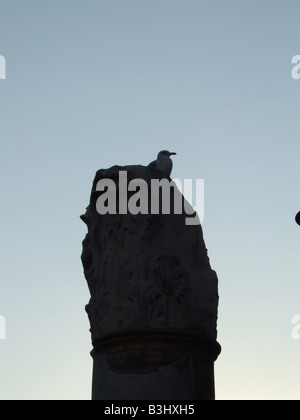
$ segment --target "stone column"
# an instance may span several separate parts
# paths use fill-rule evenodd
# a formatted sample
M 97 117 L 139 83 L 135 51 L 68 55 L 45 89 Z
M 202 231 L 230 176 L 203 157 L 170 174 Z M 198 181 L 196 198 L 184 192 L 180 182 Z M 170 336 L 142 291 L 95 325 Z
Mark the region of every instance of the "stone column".
M 173 204 L 175 195 L 178 199 L 179 190 L 171 188 L 170 199 L 170 214 L 163 214 L 164 210 L 160 203 L 158 214 L 153 214 L 153 200 L 157 199 L 161 203 L 162 196 L 154 198 L 151 194 L 151 181 L 163 179 L 160 171 L 137 165 L 133 166 L 117 166 L 97 172 L 93 184 L 90 201 L 86 214 L 80 217 L 87 224 L 88 232 L 83 242 L 82 261 L 91 296 L 90 301 L 86 308 L 90 320 L 92 340 L 93 373 L 92 396 L 94 400 L 188 400 L 214 399 L 214 363 L 222 349 L 216 340 L 217 336 L 218 280 L 215 272 L 211 269 L 203 237 L 201 225 L 186 225 L 186 212 L 178 215 Z M 136 179 L 143 180 L 144 185 L 149 187 L 147 196 L 137 194 L 138 189 L 128 188 L 128 184 L 137 185 Z M 123 206 L 131 201 L 140 207 L 142 214 L 132 214 Z M 100 180 L 111 180 L 116 187 L 100 192 Z M 99 214 L 99 203 L 109 207 L 112 214 Z

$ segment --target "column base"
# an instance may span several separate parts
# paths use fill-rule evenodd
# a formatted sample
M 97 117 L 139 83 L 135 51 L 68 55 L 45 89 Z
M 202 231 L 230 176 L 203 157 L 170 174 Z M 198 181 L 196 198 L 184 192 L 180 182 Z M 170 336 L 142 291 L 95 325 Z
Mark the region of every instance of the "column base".
M 94 348 L 91 354 L 93 358 L 93 373 L 92 400 L 215 400 L 214 377 L 214 363 L 221 351 L 220 345 L 216 342 L 205 341 L 199 335 L 185 331 L 166 329 L 147 329 L 122 331 L 122 333 L 105 335 L 93 343 Z

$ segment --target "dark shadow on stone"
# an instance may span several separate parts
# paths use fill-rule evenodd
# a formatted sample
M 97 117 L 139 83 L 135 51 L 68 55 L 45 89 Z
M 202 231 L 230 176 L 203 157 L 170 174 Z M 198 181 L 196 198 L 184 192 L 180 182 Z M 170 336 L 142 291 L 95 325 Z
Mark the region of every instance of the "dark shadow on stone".
M 94 369 L 93 378 L 93 399 L 191 399 L 214 399 L 214 380 L 213 365 L 221 350 L 217 341 L 218 280 L 216 273 L 211 268 L 200 224 L 187 226 L 185 220 L 190 213 L 175 214 L 174 207 L 170 206 L 170 214 L 162 214 L 159 207 L 159 214 L 151 214 L 151 199 L 150 190 L 151 180 L 164 178 L 162 173 L 154 168 L 138 165 L 134 166 L 117 166 L 97 172 L 93 183 L 89 205 L 86 212 L 81 218 L 87 226 L 88 232 L 83 242 L 82 261 L 91 296 L 90 301 L 86 308 L 90 320 L 93 348 Z M 97 210 L 97 200 L 103 192 L 97 191 L 97 182 L 104 179 L 114 180 L 119 193 L 119 171 L 126 171 L 128 183 L 137 178 L 144 180 L 149 187 L 148 214 L 120 214 L 120 202 L 116 204 L 117 214 L 100 215 Z M 171 189 L 171 204 L 173 196 L 179 192 Z M 128 192 L 128 201 L 135 192 Z

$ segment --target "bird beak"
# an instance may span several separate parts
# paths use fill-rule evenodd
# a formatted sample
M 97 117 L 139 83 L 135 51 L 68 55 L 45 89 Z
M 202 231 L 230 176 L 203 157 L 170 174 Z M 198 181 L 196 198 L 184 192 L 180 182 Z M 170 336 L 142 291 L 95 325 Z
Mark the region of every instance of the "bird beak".
M 174 155 L 176 155 L 176 152 L 171 152 L 170 151 L 169 156 Z

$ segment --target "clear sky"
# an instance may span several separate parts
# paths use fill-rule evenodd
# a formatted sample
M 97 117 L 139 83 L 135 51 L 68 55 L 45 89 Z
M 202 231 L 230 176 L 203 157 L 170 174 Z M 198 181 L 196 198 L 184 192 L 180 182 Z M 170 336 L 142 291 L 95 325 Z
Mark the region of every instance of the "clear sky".
M 0 399 L 90 399 L 92 361 L 89 354 L 91 347 L 88 321 L 84 308 L 90 298 L 80 262 L 81 244 L 87 229 L 79 218 L 88 204 L 91 186 L 96 170 L 118 164 L 148 164 L 162 148 L 175 150 L 173 178 L 205 179 L 205 214 L 203 230 L 212 266 L 218 274 L 220 296 L 218 338 L 223 350 L 215 365 L 216 399 L 300 399 L 300 341 L 291 338 L 292 316 L 300 314 L 300 229 L 293 219 L 300 209 L 299 172 L 300 148 L 299 127 L 300 81 L 292 78 L 292 57 L 300 54 L 300 4 L 297 0 L 0 0 L 0 53 L 6 60 L 6 80 L 0 80 L 1 216 L 0 315 L 6 319 L 6 340 L 0 340 Z

